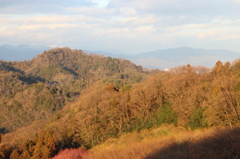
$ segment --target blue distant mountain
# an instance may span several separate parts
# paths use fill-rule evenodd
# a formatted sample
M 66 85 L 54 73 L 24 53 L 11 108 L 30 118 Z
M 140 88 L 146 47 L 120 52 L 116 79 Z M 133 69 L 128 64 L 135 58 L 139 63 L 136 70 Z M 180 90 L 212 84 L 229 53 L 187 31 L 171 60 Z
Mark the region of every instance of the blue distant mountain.
M 214 67 L 215 63 L 219 60 L 224 63 L 228 61 L 231 62 L 240 57 L 240 53 L 226 50 L 216 50 L 196 49 L 188 47 L 181 47 L 177 48 L 164 49 L 148 52 L 141 53 L 133 55 L 128 55 L 118 51 L 114 52 L 104 51 L 100 51 L 102 50 L 97 51 L 83 50 L 84 52 L 89 53 L 93 53 L 106 56 L 117 58 L 121 57 L 132 61 L 137 65 L 141 65 L 146 68 L 154 68 L 163 69 L 175 67 L 189 64 L 193 66 L 205 66 L 210 68 Z M 8 45 L 0 45 L 0 59 L 7 61 L 18 61 L 29 60 L 36 56 L 36 55 L 41 53 L 47 50 L 51 49 L 51 47 L 40 45 L 20 45 L 16 46 Z
M 149 52 L 141 53 L 129 58 L 131 60 L 136 64 L 140 64 L 145 67 L 152 68 L 157 68 L 161 69 L 170 68 L 182 65 L 186 65 L 189 64 L 194 66 L 198 66 L 200 65 L 208 67 L 214 67 L 215 63 L 219 60 L 224 63 L 225 62 L 231 62 L 236 59 L 240 57 L 240 53 L 226 50 L 215 50 L 197 49 L 186 47 L 178 47 L 180 48 L 175 48 L 158 50 Z
M 41 45 L 30 45 L 22 44 L 24 45 L 19 45 L 15 46 L 11 45 L 0 45 L 0 59 L 7 61 L 19 61 L 28 60 L 32 59 L 32 58 L 46 50 L 48 50 L 52 48 L 47 46 Z
M 193 57 L 211 56 L 215 56 L 223 58 L 234 58 L 239 57 L 240 54 L 239 53 L 226 50 L 213 50 L 197 49 L 186 47 L 182 47 L 178 48 L 175 48 L 160 50 L 143 53 L 137 55 L 136 57 L 153 57 L 155 58 L 169 61 L 176 62 L 188 59 L 188 58 Z
M 141 53 L 134 55 L 131 56 L 123 54 L 120 54 L 122 55 L 105 52 L 94 52 L 98 54 L 98 53 L 102 54 L 106 56 L 117 57 L 121 57 L 132 61 L 137 64 L 147 68 L 154 68 L 163 69 L 175 67 L 189 64 L 195 66 L 200 66 L 198 65 L 205 66 L 210 68 L 214 67 L 215 63 L 219 60 L 223 62 L 231 62 L 236 59 L 240 57 L 240 53 L 226 50 L 216 50 L 196 49 L 188 47 L 178 47 L 180 48 L 176 48 L 164 49 L 148 52 Z

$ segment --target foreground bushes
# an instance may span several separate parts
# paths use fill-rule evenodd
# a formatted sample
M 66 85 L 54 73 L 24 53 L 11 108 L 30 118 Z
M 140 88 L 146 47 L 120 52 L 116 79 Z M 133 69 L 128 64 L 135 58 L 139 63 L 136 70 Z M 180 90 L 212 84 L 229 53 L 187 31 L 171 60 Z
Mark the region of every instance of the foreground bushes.
M 211 129 L 192 132 L 180 131 L 178 133 L 172 132 L 168 135 L 161 135 L 154 138 L 142 139 L 142 141 L 136 141 L 126 145 L 123 143 L 126 142 L 133 139 L 125 138 L 124 142 L 119 140 L 116 144 L 108 145 L 90 150 L 92 152 L 87 156 L 83 158 L 86 159 L 130 159 L 134 158 L 139 159 L 177 159 L 181 158 L 188 159 L 219 159 L 230 158 L 235 159 L 240 158 L 239 150 L 240 144 L 240 128 L 231 129 L 227 128 L 224 129 L 220 128 L 214 128 L 216 129 Z M 142 134 L 138 134 L 138 136 L 148 136 L 143 133 Z M 131 138 L 135 138 L 132 135 Z M 175 133 L 175 135 L 172 134 Z
M 80 148 L 78 149 L 66 149 L 62 151 L 59 152 L 57 156 L 56 154 L 55 158 L 54 156 L 53 159 L 83 159 L 81 158 L 87 155 L 87 150 L 83 149 L 84 148 Z

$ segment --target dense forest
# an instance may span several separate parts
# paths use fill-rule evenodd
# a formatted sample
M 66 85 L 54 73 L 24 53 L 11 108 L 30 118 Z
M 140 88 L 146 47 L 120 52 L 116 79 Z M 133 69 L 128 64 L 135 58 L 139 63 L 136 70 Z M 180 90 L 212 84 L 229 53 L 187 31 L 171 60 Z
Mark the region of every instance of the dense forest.
M 107 151 L 104 154 L 112 157 L 97 154 L 91 150 L 102 144 L 107 143 L 115 139 L 121 139 L 125 134 L 139 133 L 161 129 L 161 136 L 168 133 L 160 127 L 169 126 L 171 130 L 178 129 L 188 135 L 197 130 L 204 130 L 209 131 L 218 127 L 220 131 L 212 132 L 210 136 L 192 137 L 180 142 L 177 137 L 172 141 L 166 139 L 165 143 L 169 143 L 170 147 L 159 145 L 155 149 L 147 151 L 143 156 L 134 158 L 142 158 L 178 158 L 181 154 L 183 158 L 205 158 L 201 153 L 205 152 L 205 157 L 216 158 L 237 158 L 239 153 L 236 147 L 240 145 L 240 137 L 238 137 L 240 116 L 240 61 L 238 60 L 232 63 L 228 62 L 224 64 L 217 60 L 215 67 L 210 69 L 202 66 L 193 67 L 189 65 L 176 67 L 168 71 L 148 70 L 136 65 L 125 59 L 107 57 L 93 54 L 87 54 L 80 50 L 72 50 L 68 48 L 57 48 L 45 52 L 28 61 L 0 61 L 0 89 L 1 93 L 0 110 L 0 158 L 13 159 L 63 158 L 72 155 L 72 159 L 83 158 L 118 158 Z M 213 146 L 213 153 L 208 153 L 203 150 L 201 152 L 193 148 L 203 144 Z M 230 146 L 220 153 L 215 151 L 214 145 L 222 142 Z M 128 158 L 140 152 L 131 149 L 131 152 L 125 151 L 128 155 L 121 158 Z M 138 145 L 138 150 L 144 147 Z M 176 156 L 166 156 L 171 153 Z M 213 136 L 219 137 L 214 141 Z M 114 150 L 114 154 L 121 153 Z M 145 143 L 151 148 L 150 143 Z M 228 141 L 226 136 L 231 137 Z M 223 138 L 227 140 L 216 140 Z

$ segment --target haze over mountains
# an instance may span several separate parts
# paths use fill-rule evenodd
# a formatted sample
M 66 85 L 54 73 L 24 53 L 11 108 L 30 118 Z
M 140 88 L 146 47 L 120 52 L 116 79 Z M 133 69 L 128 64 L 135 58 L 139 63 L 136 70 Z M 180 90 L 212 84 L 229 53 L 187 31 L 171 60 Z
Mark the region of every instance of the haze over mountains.
M 52 47 L 41 45 L 30 45 L 24 44 L 15 46 L 13 45 L 7 45 L 5 44 L 0 46 L 0 59 L 7 61 L 19 61 L 28 60 L 32 59 L 32 58 L 46 50 L 52 49 L 50 48 Z
M 222 61 L 223 62 L 227 62 L 227 61 L 231 62 L 237 58 L 240 57 L 240 53 L 234 52 L 227 50 L 214 50 L 196 49 L 188 47 L 180 47 L 178 48 L 162 49 L 154 51 L 147 52 L 141 53 L 134 55 L 118 54 L 114 54 L 106 52 L 100 51 L 93 51 L 93 52 L 98 54 L 102 54 L 106 56 L 117 57 L 121 57 L 132 61 L 137 64 L 147 68 L 154 68 L 163 69 L 170 68 L 182 65 L 190 64 L 194 66 L 198 66 L 200 65 L 208 67 L 213 67 L 218 60 Z M 91 52 L 89 51 L 85 51 L 89 53 Z
M 146 68 L 152 68 L 163 69 L 170 68 L 182 65 L 190 64 L 194 66 L 198 66 L 200 65 L 212 68 L 218 60 L 225 62 L 229 61 L 230 62 L 240 57 L 240 53 L 227 50 L 216 50 L 196 49 L 188 47 L 180 47 L 178 48 L 161 49 L 154 51 L 146 52 L 133 55 L 129 55 L 118 51 L 112 52 L 103 51 L 99 50 L 98 51 L 88 50 L 83 50 L 84 52 L 89 53 L 93 53 L 117 58 L 119 57 L 127 59 L 132 61 L 138 65 L 141 65 Z M 0 48 L 0 59 L 8 61 L 17 61 L 30 60 L 38 54 L 42 53 L 43 51 L 51 49 L 51 47 L 40 45 L 20 45 L 16 46 L 8 45 L 2 45 Z
M 215 63 L 219 60 L 223 62 L 227 62 L 227 61 L 231 62 L 237 58 L 240 57 L 239 53 L 226 50 L 213 50 L 197 49 L 186 47 L 182 47 L 178 48 L 175 48 L 160 50 L 143 53 L 139 54 L 132 58 L 130 58 L 134 63 L 143 65 L 144 67 L 153 68 L 158 68 L 162 69 L 166 68 L 170 68 L 182 65 L 190 64 L 194 66 L 200 66 L 198 65 L 209 67 L 211 68 L 214 67 Z

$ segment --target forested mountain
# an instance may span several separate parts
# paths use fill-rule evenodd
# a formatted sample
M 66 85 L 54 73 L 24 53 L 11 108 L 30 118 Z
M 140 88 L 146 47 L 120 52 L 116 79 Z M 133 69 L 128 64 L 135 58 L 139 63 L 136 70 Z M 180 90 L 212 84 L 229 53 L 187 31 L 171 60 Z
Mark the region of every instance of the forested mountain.
M 62 150 L 66 149 L 83 147 L 91 149 L 114 138 L 118 138 L 123 135 L 148 129 L 158 128 L 164 125 L 170 125 L 174 128 L 180 128 L 190 132 L 196 129 L 219 127 L 226 128 L 238 127 L 240 118 L 239 108 L 240 98 L 240 63 L 237 59 L 233 64 L 218 61 L 211 70 L 203 66 L 195 67 L 188 65 L 176 67 L 167 72 L 155 71 L 144 71 L 141 66 L 137 66 L 130 61 L 91 54 L 87 54 L 80 50 L 72 50 L 68 48 L 48 50 L 30 61 L 18 62 L 9 62 L 1 61 L 1 112 L 1 134 L 1 146 L 0 157 L 5 158 L 35 158 L 51 158 L 57 155 Z M 238 149 L 227 150 L 222 152 L 230 156 L 236 156 Z M 149 157 L 155 155 L 152 150 L 145 153 Z M 228 141 L 236 147 L 235 136 L 232 140 Z M 191 150 L 185 149 L 184 142 L 182 152 L 186 152 Z M 84 153 L 88 159 L 92 155 Z M 180 149 L 176 148 L 176 153 Z
M 60 49 L 54 49 L 47 51 L 33 59 L 29 61 L 15 62 L 10 62 L 0 61 L 1 86 L 0 87 L 1 93 L 0 95 L 1 99 L 0 103 L 1 111 L 0 120 L 1 118 L 0 129 L 2 133 L 18 129 L 17 128 L 31 124 L 33 121 L 50 118 L 55 112 L 65 106 L 67 102 L 74 101 L 78 98 L 82 89 L 88 87 L 96 81 L 102 79 L 108 82 L 113 82 L 117 87 L 121 87 L 123 84 L 136 82 L 140 82 L 148 73 L 143 71 L 142 67 L 135 65 L 129 61 L 122 59 L 117 59 L 95 55 L 89 55 L 79 50 L 71 50 L 67 48 Z

